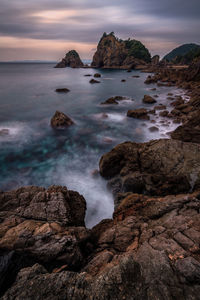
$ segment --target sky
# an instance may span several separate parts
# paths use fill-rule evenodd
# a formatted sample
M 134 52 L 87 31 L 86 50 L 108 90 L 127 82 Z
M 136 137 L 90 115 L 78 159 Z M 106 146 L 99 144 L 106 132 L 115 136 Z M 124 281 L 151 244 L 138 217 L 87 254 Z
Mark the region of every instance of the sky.
M 186 43 L 200 43 L 200 0 L 88 0 L 0 0 L 0 61 L 25 60 L 53 60 L 57 61 L 63 57 L 67 51 L 74 49 L 78 51 L 82 59 L 91 59 L 96 49 L 98 42 L 104 31 L 108 33 L 114 31 L 116 36 L 123 39 L 132 38 L 139 40 L 149 49 L 152 55 L 159 54 L 161 57 L 177 46 Z

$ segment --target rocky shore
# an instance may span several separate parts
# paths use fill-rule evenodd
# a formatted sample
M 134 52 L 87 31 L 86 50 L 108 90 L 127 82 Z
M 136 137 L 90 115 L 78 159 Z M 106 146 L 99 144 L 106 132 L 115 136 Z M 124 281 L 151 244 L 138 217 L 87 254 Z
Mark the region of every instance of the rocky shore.
M 159 65 L 159 58 L 155 56 L 148 69 L 155 73 L 147 77 L 146 85 L 156 84 L 160 86 L 177 86 L 185 89 L 190 99 L 186 104 L 179 96 L 168 95 L 173 107 L 171 112 L 166 111 L 164 106 L 158 105 L 153 110 L 162 110 L 163 117 L 176 119 L 182 123 L 171 135 L 172 139 L 163 139 L 142 143 L 126 142 L 117 146 L 101 157 L 99 164 L 99 172 L 107 181 L 107 185 L 113 194 L 115 206 L 112 219 L 105 219 L 91 229 L 85 227 L 86 200 L 79 193 L 60 186 L 52 186 L 47 189 L 34 186 L 24 187 L 8 192 L 0 191 L 0 296 L 2 300 L 55 299 L 61 300 L 68 299 L 88 299 L 103 300 L 107 299 L 176 300 L 198 300 L 200 292 L 200 147 L 199 143 L 200 129 L 200 61 L 195 61 L 187 68 L 173 68 L 167 65 L 163 66 Z M 51 122 L 53 128 L 64 128 L 75 124 L 67 115 L 57 111 Z M 155 113 L 141 108 L 127 112 L 128 116 L 149 120 L 149 113 Z M 110 98 L 101 104 L 116 104 L 123 99 L 119 96 Z M 142 102 L 149 104 L 155 104 L 157 100 L 146 95 Z M 66 57 L 59 67 L 68 65 Z M 99 62 L 96 54 L 95 63 Z M 132 63 L 121 65 L 133 66 Z

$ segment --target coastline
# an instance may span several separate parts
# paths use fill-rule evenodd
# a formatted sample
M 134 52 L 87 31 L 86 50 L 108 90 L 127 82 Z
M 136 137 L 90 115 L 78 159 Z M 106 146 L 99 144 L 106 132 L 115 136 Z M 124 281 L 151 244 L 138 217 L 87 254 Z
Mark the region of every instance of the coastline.
M 103 220 L 90 230 L 86 228 L 84 222 L 86 207 L 84 198 L 76 192 L 70 191 L 63 187 L 52 186 L 47 189 L 36 187 L 22 187 L 16 191 L 0 192 L 1 218 L 1 269 L 3 292 L 2 300 L 22 297 L 18 299 L 28 299 L 33 296 L 42 299 L 51 299 L 52 289 L 54 293 L 53 299 L 88 299 L 92 297 L 96 299 L 124 299 L 140 298 L 145 299 L 186 299 L 191 296 L 196 300 L 200 291 L 199 278 L 200 263 L 199 256 L 200 233 L 198 229 L 200 225 L 199 220 L 200 205 L 199 200 L 200 178 L 199 159 L 200 148 L 199 144 L 187 143 L 171 139 L 165 139 L 144 143 L 126 143 L 118 145 L 112 150 L 104 155 L 100 162 L 100 174 L 110 181 L 109 186 L 114 188 L 114 194 L 119 193 L 115 199 L 115 208 L 112 219 Z M 199 84 L 192 83 L 189 91 L 190 99 L 185 103 L 174 105 L 179 114 L 171 115 L 170 119 L 179 117 L 181 122 L 180 127 L 185 126 L 198 112 L 198 106 L 192 106 L 199 91 Z M 158 80 L 166 83 L 170 81 L 163 68 L 163 73 Z M 185 95 L 188 96 L 187 81 L 177 83 L 178 87 L 185 88 Z M 194 174 L 192 178 L 187 174 Z

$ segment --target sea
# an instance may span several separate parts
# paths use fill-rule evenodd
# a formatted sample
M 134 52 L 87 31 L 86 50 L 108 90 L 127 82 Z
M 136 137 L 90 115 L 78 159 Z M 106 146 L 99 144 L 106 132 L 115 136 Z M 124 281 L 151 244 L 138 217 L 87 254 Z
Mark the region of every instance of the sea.
M 7 191 L 23 186 L 32 185 L 47 187 L 51 185 L 64 185 L 69 189 L 77 191 L 85 197 L 87 204 L 86 225 L 90 228 L 103 219 L 112 218 L 113 208 L 113 197 L 107 186 L 107 182 L 97 173 L 99 161 L 102 155 L 118 144 L 126 141 L 143 142 L 161 138 L 169 138 L 169 132 L 175 129 L 178 125 L 174 124 L 172 120 L 160 117 L 159 113 L 151 116 L 151 120 L 147 121 L 126 117 L 128 109 L 143 108 L 152 109 L 154 105 L 143 104 L 142 99 L 145 94 L 153 96 L 157 95 L 157 104 L 164 104 L 171 110 L 170 102 L 167 98 L 168 93 L 184 95 L 183 91 L 174 87 L 158 87 L 154 84 L 150 85 L 143 84 L 149 74 L 138 71 L 133 71 L 129 73 L 125 70 L 95 69 L 73 69 L 69 68 L 59 69 L 54 68 L 55 63 L 27 62 L 13 63 L 0 63 L 0 190 Z M 51 118 L 57 110 L 66 114 L 76 123 L 65 130 L 55 130 L 51 128 L 50 123 Z M 101 105 L 105 100 L 113 96 L 125 96 L 126 100 L 120 101 L 118 105 Z M 101 73 L 100 83 L 96 84 L 88 83 L 96 72 Z M 71 91 L 66 94 L 54 92 L 58 88 L 67 88 Z M 150 131 L 152 126 L 157 127 L 157 131 Z M 126 82 L 120 82 L 123 78 Z M 91 74 L 91 77 L 84 75 Z M 155 91 L 150 90 L 155 87 Z

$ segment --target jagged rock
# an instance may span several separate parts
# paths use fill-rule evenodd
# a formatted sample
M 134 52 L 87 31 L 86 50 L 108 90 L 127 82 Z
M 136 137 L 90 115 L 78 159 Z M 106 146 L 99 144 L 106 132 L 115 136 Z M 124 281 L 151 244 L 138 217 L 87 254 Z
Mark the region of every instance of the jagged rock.
M 63 58 L 61 62 L 60 62 L 54 67 L 57 68 L 66 68 L 64 67 L 79 68 L 84 66 L 84 65 L 80 58 L 78 53 L 74 50 L 69 51 L 66 55 L 65 58 Z
M 144 95 L 143 100 L 143 102 L 148 104 L 152 104 L 157 102 L 154 98 L 148 95 Z
M 51 120 L 51 126 L 56 129 L 63 129 L 68 127 L 74 124 L 74 123 L 68 116 L 61 112 L 58 111 L 57 110 Z
M 99 83 L 101 82 L 94 79 L 91 79 L 90 82 L 92 84 Z
M 122 96 L 113 96 L 115 97 L 111 97 L 109 98 L 105 101 L 101 103 L 102 105 L 109 104 L 118 104 L 118 101 L 121 101 L 127 99 L 126 97 Z
M 158 127 L 154 126 L 150 127 L 149 128 L 150 133 L 151 132 L 155 132 L 159 131 Z
M 109 179 L 109 186 L 115 195 L 119 192 L 144 192 L 153 195 L 159 195 L 176 194 L 189 191 L 200 187 L 200 150 L 199 145 L 195 144 L 181 143 L 183 142 L 172 140 L 167 140 L 157 140 L 142 144 L 138 144 L 129 142 L 124 143 L 117 146 L 110 152 L 102 156 L 99 164 L 100 172 L 102 176 Z
M 130 109 L 127 113 L 127 116 L 130 117 L 139 119 L 148 120 L 151 118 L 148 115 L 148 111 L 146 109 L 142 108 L 139 109 L 131 110 Z
M 114 68 L 131 69 L 138 65 L 143 65 L 151 61 L 151 57 L 149 51 L 145 48 L 143 44 L 138 41 L 134 40 L 128 40 L 124 41 L 116 38 L 113 33 L 108 34 L 104 33 L 98 44 L 97 50 L 94 55 L 93 60 L 91 66 L 98 68 Z
M 68 93 L 70 90 L 67 88 L 59 88 L 55 90 L 56 92 L 61 93 Z
M 84 266 L 77 272 L 67 270 L 65 265 L 52 271 L 46 269 L 38 263 L 30 267 L 21 269 L 12 285 L 3 296 L 1 300 L 17 299 L 21 300 L 28 299 L 59 300 L 70 299 L 74 300 L 81 299 L 94 299 L 98 300 L 113 299 L 119 300 L 124 299 L 161 300 L 166 299 L 171 300 L 190 299 L 199 300 L 200 282 L 199 274 L 200 270 L 199 255 L 200 231 L 199 233 L 200 223 L 199 211 L 200 207 L 199 192 L 190 195 L 186 194 L 161 198 L 129 193 L 122 196 L 121 202 L 115 210 L 112 220 L 104 220 L 91 230 L 92 242 L 95 248 L 88 258 Z
M 121 82 L 126 82 L 126 80 L 124 79 L 122 79 Z
M 154 107 L 155 110 L 166 110 L 166 106 L 162 104 L 159 105 Z
M 94 77 L 99 78 L 101 77 L 101 74 L 97 73 L 96 74 L 95 72 Z
M 197 111 L 192 114 L 191 119 L 190 118 L 187 122 L 180 126 L 173 132 L 171 134 L 172 139 L 184 141 L 185 142 L 200 143 L 200 111 L 198 108 Z

